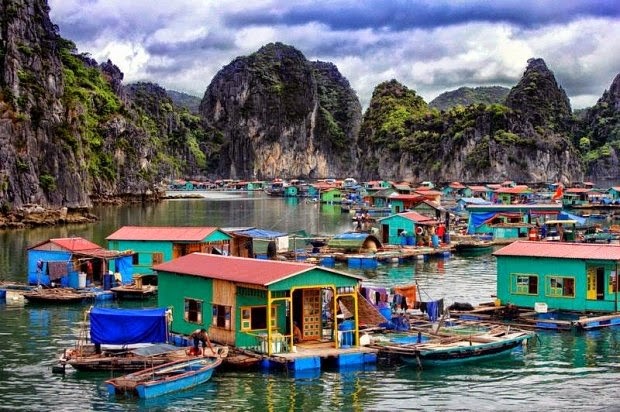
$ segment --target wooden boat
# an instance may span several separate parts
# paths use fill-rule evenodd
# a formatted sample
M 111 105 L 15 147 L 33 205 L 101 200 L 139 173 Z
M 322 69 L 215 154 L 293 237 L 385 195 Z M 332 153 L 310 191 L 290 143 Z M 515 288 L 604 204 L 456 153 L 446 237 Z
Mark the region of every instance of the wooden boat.
M 94 300 L 95 294 L 91 292 L 81 291 L 71 288 L 38 288 L 33 290 L 22 292 L 25 299 L 32 303 L 77 303 Z
M 456 252 L 463 253 L 485 253 L 491 251 L 494 245 L 493 241 L 485 240 L 464 240 L 456 243 L 454 247 Z
M 191 388 L 208 381 L 216 368 L 222 363 L 221 357 L 200 357 L 192 359 L 175 361 L 139 371 L 105 381 L 109 394 L 127 394 L 136 395 L 141 398 L 151 398 L 173 392 Z
M 69 365 L 78 370 L 113 370 L 130 371 L 169 362 L 184 357 L 184 352 L 179 352 L 182 348 L 167 345 L 168 335 L 169 314 L 166 308 L 138 309 L 121 309 L 97 307 L 92 307 L 85 312 L 79 336 L 75 346 L 64 350 L 59 360 L 60 367 L 54 372 L 64 372 L 65 366 Z
M 125 372 L 136 371 L 151 367 L 157 366 L 177 360 L 193 358 L 194 357 L 187 354 L 187 348 L 183 348 L 167 344 L 151 344 L 132 348 L 122 347 L 105 347 L 98 351 L 95 345 L 83 345 L 65 350 L 60 359 L 60 364 L 64 371 L 65 365 L 69 365 L 75 369 L 81 371 L 89 372 L 94 371 L 121 371 Z
M 119 299 L 146 299 L 156 294 L 157 292 L 157 286 L 151 285 L 137 285 L 126 285 L 114 287 L 109 289 L 116 294 Z
M 485 333 L 466 336 L 455 336 L 432 339 L 426 342 L 416 343 L 395 344 L 382 346 L 384 351 L 393 355 L 398 355 L 405 363 L 416 365 L 420 368 L 438 366 L 443 366 L 458 363 L 480 360 L 495 356 L 508 354 L 514 349 L 526 343 L 535 334 L 527 331 L 507 331 L 501 334 L 493 333 Z

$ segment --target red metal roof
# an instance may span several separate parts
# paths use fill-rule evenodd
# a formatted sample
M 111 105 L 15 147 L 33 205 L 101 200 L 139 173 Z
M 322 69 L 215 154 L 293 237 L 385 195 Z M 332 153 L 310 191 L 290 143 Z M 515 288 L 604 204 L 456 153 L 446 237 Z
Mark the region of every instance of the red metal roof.
M 513 187 L 502 187 L 496 190 L 497 193 L 501 193 L 518 194 L 530 192 L 532 191 L 526 186 L 515 186 Z
M 124 226 L 106 238 L 106 240 L 130 240 L 153 241 L 190 241 L 195 242 L 202 241 L 219 228 L 213 227 L 151 227 L 129 226 Z
M 421 190 L 416 189 L 415 193 L 417 193 L 421 195 L 426 197 L 431 196 L 437 196 L 442 194 L 443 193 L 439 191 L 426 188 Z
M 474 186 L 469 186 L 467 187 L 473 191 L 480 191 L 484 192 L 492 190 L 491 189 L 487 187 L 483 186 L 479 186 L 473 185 Z
M 246 283 L 265 286 L 316 268 L 314 264 L 275 261 L 198 253 L 192 253 L 165 263 L 154 266 L 154 270 L 195 276 L 241 283 Z M 321 269 L 345 276 L 360 279 L 361 277 L 325 268 Z
M 417 223 L 432 221 L 436 220 L 427 216 L 426 216 L 414 211 L 412 211 L 408 212 L 400 213 L 399 216 L 402 216 Z
M 69 251 L 74 252 L 86 251 L 86 250 L 90 251 L 99 249 L 103 249 L 101 246 L 83 238 L 79 237 L 73 237 L 71 238 L 62 238 L 50 239 L 49 242 L 53 243 Z
M 620 261 L 620 246 L 616 245 L 587 243 L 554 242 L 538 241 L 516 241 L 494 252 L 493 255 L 498 256 L 515 256 L 556 258 L 571 259 L 604 260 Z
M 46 240 L 28 248 L 29 250 L 37 248 L 48 243 L 52 243 L 72 253 L 81 255 L 107 259 L 114 258 L 120 256 L 126 256 L 130 254 L 129 252 L 123 251 L 108 250 L 90 241 L 80 237 L 74 237 L 70 238 L 58 238 Z
M 401 194 L 395 193 L 391 195 L 390 194 L 389 199 L 401 200 L 406 201 L 420 201 L 426 198 L 422 195 L 416 194 Z

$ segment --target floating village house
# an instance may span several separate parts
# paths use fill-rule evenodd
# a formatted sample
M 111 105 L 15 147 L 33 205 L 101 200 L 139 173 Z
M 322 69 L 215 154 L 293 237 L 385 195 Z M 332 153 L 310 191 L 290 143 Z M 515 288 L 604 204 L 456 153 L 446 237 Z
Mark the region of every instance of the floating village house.
M 465 207 L 469 214 L 467 234 L 491 234 L 495 240 L 509 239 L 513 240 L 522 237 L 527 237 L 530 228 L 534 226 L 538 220 L 542 224 L 545 220 L 557 218 L 562 209 L 562 205 L 558 204 L 533 204 L 499 205 L 495 204 L 487 205 L 470 204 Z
M 54 284 L 66 287 L 78 288 L 97 283 L 103 285 L 106 280 L 111 281 L 106 275 L 112 269 L 121 275 L 121 280 L 130 282 L 133 276 L 132 253 L 108 250 L 88 240 L 78 237 L 49 239 L 27 249 L 28 265 L 28 283 L 32 285 L 39 285 L 50 286 Z
M 137 226 L 124 226 L 106 238 L 110 249 L 128 251 L 132 253 L 134 270 L 136 274 L 152 274 L 152 266 L 195 252 L 223 254 L 231 254 L 230 245 L 232 236 L 215 227 L 159 227 Z
M 529 187 L 525 185 L 507 186 L 509 185 L 500 187 L 496 190 L 494 196 L 499 203 L 508 205 L 512 204 L 521 203 L 527 203 L 532 195 L 532 191 Z
M 207 329 L 212 340 L 224 344 L 268 354 L 292 352 L 293 344 L 292 330 L 295 321 L 303 334 L 303 342 L 295 345 L 322 343 L 331 348 L 338 348 L 344 345 L 358 346 L 358 292 L 360 277 L 319 266 L 303 263 L 262 260 L 195 253 L 155 266 L 159 280 L 158 305 L 173 308 L 174 316 L 171 328 L 175 333 L 188 334 L 200 327 Z M 341 336 L 336 332 L 333 314 L 338 313 L 341 299 L 350 302 L 348 309 L 353 317 L 350 323 L 351 342 L 338 341 Z
M 580 243 L 516 241 L 493 253 L 497 259 L 497 298 L 504 304 L 511 304 L 526 308 L 533 308 L 542 304 L 550 310 L 589 312 L 619 312 L 618 273 L 620 259 L 620 248 L 616 245 Z M 620 317 L 608 321 L 620 324 Z
M 419 236 L 421 238 L 426 233 L 430 235 L 431 230 L 440 222 L 434 219 L 416 212 L 412 211 L 397 214 L 386 217 L 379 220 L 381 227 L 381 235 L 383 243 L 395 245 L 417 245 Z
M 287 233 L 255 228 L 223 228 L 222 230 L 232 236 L 230 247 L 230 255 L 235 256 L 251 258 L 266 259 L 274 258 L 279 253 L 286 253 L 289 249 L 289 236 Z

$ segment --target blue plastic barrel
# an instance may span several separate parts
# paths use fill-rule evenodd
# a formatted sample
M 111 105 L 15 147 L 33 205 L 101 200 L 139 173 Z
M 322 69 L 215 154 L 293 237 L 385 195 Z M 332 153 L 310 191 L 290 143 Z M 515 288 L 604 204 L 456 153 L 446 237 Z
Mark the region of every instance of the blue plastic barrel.
M 338 327 L 341 332 L 341 347 L 346 348 L 352 346 L 353 342 L 353 333 L 355 326 L 354 321 L 350 320 L 345 320 Z
M 68 286 L 72 288 L 76 288 L 76 290 L 79 286 L 79 281 L 78 272 L 70 272 L 68 275 Z
M 438 235 L 432 235 L 431 240 L 432 238 L 432 245 L 434 248 L 438 248 L 439 246 L 439 239 Z
M 406 237 L 406 244 L 409 245 L 415 245 L 415 237 L 412 235 Z
M 0 289 L 0 302 L 5 302 L 6 300 L 6 290 L 4 289 Z
M 334 267 L 335 265 L 335 257 L 331 256 L 325 256 L 320 259 L 320 264 L 324 266 L 330 267 Z
M 113 278 L 114 280 L 113 274 L 104 274 L 103 277 L 103 289 L 105 290 L 109 290 L 112 288 Z

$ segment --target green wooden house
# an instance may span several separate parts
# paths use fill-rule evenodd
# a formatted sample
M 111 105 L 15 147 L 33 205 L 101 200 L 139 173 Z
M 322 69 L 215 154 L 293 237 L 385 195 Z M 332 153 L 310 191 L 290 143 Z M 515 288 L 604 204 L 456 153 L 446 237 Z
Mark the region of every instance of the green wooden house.
M 215 227 L 158 227 L 136 226 L 124 226 L 107 237 L 108 248 L 112 250 L 133 251 L 133 260 L 134 274 L 151 274 L 153 265 L 169 261 L 175 258 L 195 252 L 224 254 L 229 253 L 232 236 Z
M 343 195 L 343 190 L 336 188 L 329 188 L 324 190 L 321 190 L 320 195 L 320 201 L 323 203 L 341 203 Z
M 173 308 L 171 331 L 187 335 L 198 328 L 206 328 L 212 340 L 235 347 L 271 354 L 291 351 L 293 346 L 292 332 L 295 321 L 303 333 L 303 341 L 309 344 L 330 341 L 334 348 L 341 346 L 335 324 L 323 320 L 338 312 L 341 300 L 350 302 L 348 309 L 354 317 L 355 342 L 359 342 L 357 327 L 358 290 L 360 277 L 311 264 L 252 259 L 199 253 L 193 253 L 156 266 L 159 282 L 158 305 Z M 322 302 L 331 302 L 327 306 Z
M 620 261 L 620 249 L 617 245 L 578 243 L 517 241 L 493 253 L 497 259 L 497 296 L 501 304 L 513 304 L 520 307 L 535 308 L 537 303 L 544 303 L 549 310 L 617 312 L 619 308 L 618 283 L 618 265 Z
M 384 244 L 399 245 L 417 245 L 416 235 L 422 235 L 431 226 L 437 225 L 438 221 L 429 217 L 416 212 L 405 212 L 379 219 L 381 227 L 381 239 Z

